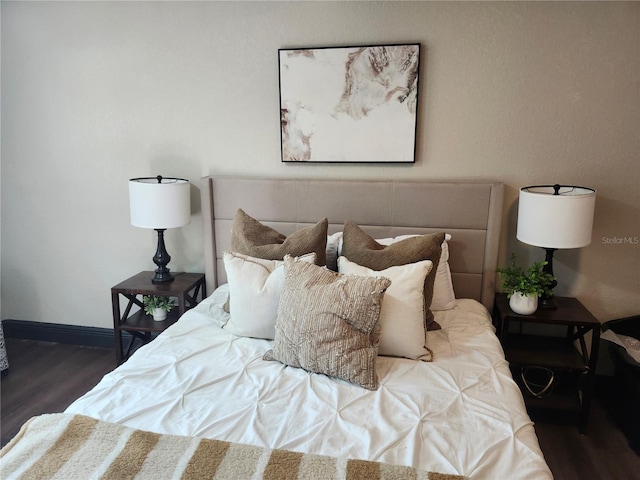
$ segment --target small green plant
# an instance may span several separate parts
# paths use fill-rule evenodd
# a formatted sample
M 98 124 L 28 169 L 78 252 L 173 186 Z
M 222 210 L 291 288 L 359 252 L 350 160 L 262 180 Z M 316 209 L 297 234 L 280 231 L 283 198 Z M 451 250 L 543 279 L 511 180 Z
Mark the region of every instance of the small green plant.
M 168 312 L 175 306 L 174 300 L 170 297 L 159 296 L 153 295 L 144 295 L 143 300 L 144 310 L 147 315 L 152 315 L 154 309 L 160 308 Z
M 526 296 L 530 296 L 536 294 L 539 296 L 553 296 L 552 289 L 555 282 L 554 276 L 544 271 L 543 268 L 547 263 L 546 261 L 537 262 L 533 264 L 526 270 L 516 264 L 516 256 L 512 253 L 510 266 L 502 268 L 497 268 L 496 271 L 501 276 L 503 284 L 503 288 L 506 292 L 509 299 L 514 293 L 518 292 Z

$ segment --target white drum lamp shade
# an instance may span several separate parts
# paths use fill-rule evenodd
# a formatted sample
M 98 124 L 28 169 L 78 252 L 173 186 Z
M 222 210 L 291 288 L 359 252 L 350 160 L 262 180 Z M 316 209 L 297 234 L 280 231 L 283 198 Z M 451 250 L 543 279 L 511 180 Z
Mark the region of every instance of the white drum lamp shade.
M 153 283 L 164 283 L 173 281 L 174 279 L 167 266 L 171 258 L 167 252 L 164 243 L 164 229 L 181 227 L 190 223 L 191 216 L 190 195 L 190 184 L 188 180 L 177 178 L 165 178 L 161 176 L 153 177 L 136 178 L 129 180 L 130 212 L 130 220 L 132 225 L 143 228 L 156 229 L 158 236 L 157 250 L 153 260 L 158 267 L 152 280 Z
M 557 194 L 554 185 L 524 187 L 520 190 L 519 201 L 517 231 L 517 239 L 527 244 L 544 248 L 565 249 L 585 247 L 591 243 L 596 193 L 592 188 L 571 186 L 558 186 Z
M 191 219 L 190 198 L 190 184 L 187 180 L 174 178 L 162 178 L 153 177 L 149 178 L 137 178 L 129 180 L 130 208 L 130 219 L 132 225 L 143 228 L 161 229 L 176 228 L 189 224 Z

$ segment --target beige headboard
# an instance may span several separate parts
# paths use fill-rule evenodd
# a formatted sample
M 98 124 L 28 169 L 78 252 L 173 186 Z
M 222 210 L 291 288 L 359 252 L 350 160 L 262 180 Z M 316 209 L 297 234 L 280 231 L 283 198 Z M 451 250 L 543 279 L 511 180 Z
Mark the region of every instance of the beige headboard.
M 480 301 L 491 311 L 494 299 L 495 279 L 502 216 L 504 188 L 502 184 L 478 183 L 439 183 L 400 181 L 365 181 L 255 178 L 209 176 L 201 179 L 202 210 L 204 227 L 205 267 L 207 291 L 212 292 L 217 286 L 227 281 L 221 254 L 230 249 L 230 233 L 232 220 L 237 209 L 241 208 L 254 218 L 286 235 L 304 226 L 314 224 L 322 218 L 328 217 L 330 234 L 341 230 L 346 219 L 354 221 L 375 238 L 383 238 L 414 233 L 425 233 L 444 231 L 452 235 L 450 246 L 450 264 L 456 298 L 472 298 Z

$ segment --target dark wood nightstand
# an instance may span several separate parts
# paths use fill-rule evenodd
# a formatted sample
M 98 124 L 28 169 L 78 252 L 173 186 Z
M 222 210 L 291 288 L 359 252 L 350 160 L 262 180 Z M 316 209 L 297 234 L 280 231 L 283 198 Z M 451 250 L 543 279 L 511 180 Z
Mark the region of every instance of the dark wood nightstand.
M 554 297 L 558 308 L 551 310 L 539 309 L 531 315 L 520 315 L 511 311 L 506 294 L 497 294 L 494 311 L 494 320 L 507 359 L 510 363 L 514 378 L 523 390 L 524 399 L 528 409 L 548 409 L 572 412 L 578 415 L 580 433 L 586 433 L 588 418 L 596 371 L 601 324 L 577 299 L 568 297 Z M 535 373 L 535 368 L 541 367 L 553 373 L 554 379 L 549 393 L 539 398 L 528 392 L 521 374 L 523 367 Z M 566 328 L 566 335 L 558 337 L 522 333 L 523 323 L 554 325 Z M 515 334 L 510 326 L 511 322 L 519 322 L 520 332 Z M 590 351 L 587 347 L 585 335 L 591 332 L 591 340 Z
M 151 280 L 154 275 L 153 271 L 143 271 L 111 288 L 116 354 L 117 365 L 123 363 L 139 345 L 138 340 L 143 344 L 150 342 L 157 334 L 163 331 L 178 320 L 187 310 L 196 306 L 206 295 L 205 274 L 193 273 L 173 273 L 175 278 L 172 282 L 160 284 L 154 284 Z M 143 295 L 152 295 L 172 297 L 177 298 L 177 307 L 168 313 L 166 320 L 157 321 L 144 313 L 142 299 Z M 131 338 L 125 352 L 123 340 L 123 332 L 128 333 Z M 121 295 L 129 301 L 122 314 L 120 307 Z M 135 305 L 141 309 L 132 314 L 131 310 Z

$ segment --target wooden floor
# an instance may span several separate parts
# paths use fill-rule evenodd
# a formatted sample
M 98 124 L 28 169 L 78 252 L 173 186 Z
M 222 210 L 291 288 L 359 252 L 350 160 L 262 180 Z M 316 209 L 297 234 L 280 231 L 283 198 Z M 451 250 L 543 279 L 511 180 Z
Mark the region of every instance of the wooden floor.
M 111 350 L 14 339 L 6 339 L 8 357 L 10 364 L 9 375 L 2 378 L 0 399 L 1 421 L 0 427 L 3 446 L 16 434 L 22 424 L 32 416 L 44 413 L 61 412 L 75 399 L 93 387 L 103 375 L 115 367 L 115 353 Z M 546 459 L 557 480 L 591 479 L 631 480 L 640 478 L 640 457 L 629 448 L 625 437 L 612 421 L 607 409 L 608 403 L 604 395 L 605 387 L 596 397 L 592 408 L 588 435 L 580 435 L 574 425 L 561 425 L 555 418 L 553 423 L 540 418 L 536 424 L 536 431 Z
M 116 362 L 114 350 L 109 349 L 5 338 L 9 366 L 8 375 L 2 377 L 0 392 L 0 422 L 1 442 L 3 446 L 18 432 L 22 424 L 31 417 L 39 414 L 61 412 L 74 400 L 95 386 L 103 375 L 115 368 Z

